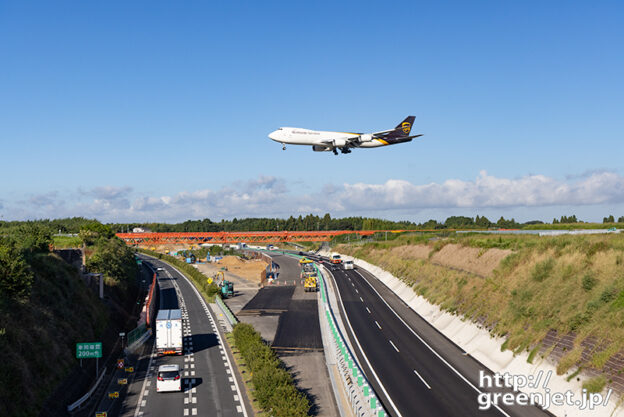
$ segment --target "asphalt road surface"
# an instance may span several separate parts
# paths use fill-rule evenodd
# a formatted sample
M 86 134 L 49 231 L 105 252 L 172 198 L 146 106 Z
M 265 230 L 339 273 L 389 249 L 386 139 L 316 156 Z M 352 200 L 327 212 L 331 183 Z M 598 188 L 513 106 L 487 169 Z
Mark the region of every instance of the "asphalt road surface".
M 184 354 L 180 356 L 170 356 L 158 357 L 152 352 L 146 378 L 136 381 L 137 392 L 127 398 L 131 404 L 125 408 L 123 415 L 134 416 L 200 416 L 241 417 L 246 416 L 247 412 L 241 398 L 235 372 L 231 369 L 226 353 L 217 336 L 216 327 L 206 305 L 189 282 L 174 269 L 163 262 L 152 259 L 147 260 L 155 269 L 159 267 L 164 269 L 157 272 L 161 291 L 161 307 L 174 308 L 178 304 L 183 316 Z M 156 375 L 158 366 L 164 364 L 179 364 L 183 369 L 183 392 L 156 393 Z
M 535 407 L 522 406 L 478 410 L 478 380 L 479 370 L 489 371 L 429 325 L 416 313 L 410 309 L 393 293 L 364 269 L 346 270 L 328 263 L 325 258 L 322 263 L 332 272 L 351 328 L 349 336 L 355 346 L 360 345 L 362 350 L 354 349 L 367 377 L 389 413 L 394 416 L 462 417 L 467 416 L 519 416 L 534 417 L 551 415 Z

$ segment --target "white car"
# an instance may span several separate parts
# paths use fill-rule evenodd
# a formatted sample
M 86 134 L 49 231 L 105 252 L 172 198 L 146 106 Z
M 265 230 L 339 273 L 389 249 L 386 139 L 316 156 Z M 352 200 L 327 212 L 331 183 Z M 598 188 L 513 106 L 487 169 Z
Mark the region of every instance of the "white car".
M 181 391 L 181 384 L 180 365 L 162 365 L 158 367 L 157 381 L 156 388 L 158 392 L 177 391 Z
M 343 263 L 343 268 L 346 270 L 350 269 L 354 269 L 354 265 L 353 261 L 349 260 L 345 260 Z

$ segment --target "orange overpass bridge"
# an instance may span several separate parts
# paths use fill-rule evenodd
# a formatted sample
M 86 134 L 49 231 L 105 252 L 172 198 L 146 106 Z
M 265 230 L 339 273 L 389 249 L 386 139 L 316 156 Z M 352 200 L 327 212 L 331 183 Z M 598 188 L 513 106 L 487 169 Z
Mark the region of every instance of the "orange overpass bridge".
M 367 230 L 357 231 L 344 230 L 340 231 L 287 231 L 265 232 L 183 232 L 161 233 L 117 233 L 116 235 L 130 245 L 148 245 L 171 244 L 199 244 L 203 243 L 222 244 L 245 243 L 264 243 L 291 242 L 312 241 L 316 242 L 329 241 L 336 236 L 349 235 L 370 236 L 376 233 L 399 233 L 406 230 Z

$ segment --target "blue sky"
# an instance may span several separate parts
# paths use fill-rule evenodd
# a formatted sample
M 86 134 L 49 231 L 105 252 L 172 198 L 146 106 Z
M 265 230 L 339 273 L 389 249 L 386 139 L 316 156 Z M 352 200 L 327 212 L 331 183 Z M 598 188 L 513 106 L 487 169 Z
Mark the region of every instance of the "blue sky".
M 624 5 L 618 2 L 340 2 L 206 2 L 202 1 L 0 2 L 0 220 L 82 215 L 108 221 L 172 221 L 208 217 L 214 219 L 250 216 L 280 216 L 329 212 L 334 216 L 365 215 L 420 221 L 452 215 L 485 215 L 546 220 L 573 213 L 585 220 L 600 220 L 606 215 L 624 216 L 624 171 L 622 167 L 624 119 L 624 52 Z M 376 131 L 391 128 L 409 114 L 417 116 L 412 132 L 426 135 L 412 143 L 336 156 L 291 145 L 285 152 L 266 135 L 281 125 L 344 131 Z

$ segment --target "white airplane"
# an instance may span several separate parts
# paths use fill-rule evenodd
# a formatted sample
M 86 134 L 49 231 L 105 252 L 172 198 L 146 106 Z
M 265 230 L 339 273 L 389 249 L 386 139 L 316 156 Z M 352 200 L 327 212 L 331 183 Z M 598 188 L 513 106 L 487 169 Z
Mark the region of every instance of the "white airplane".
M 312 146 L 313 151 L 319 152 L 326 151 L 333 151 L 334 154 L 338 155 L 337 148 L 344 154 L 351 152 L 351 148 L 372 148 L 408 142 L 417 137 L 423 136 L 422 134 L 409 136 L 415 116 L 408 116 L 405 120 L 398 124 L 394 129 L 379 132 L 369 133 L 357 133 L 325 131 L 318 131 L 300 128 L 284 127 L 270 133 L 268 137 L 273 140 L 283 144 L 283 150 L 285 150 L 287 144 Z

